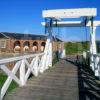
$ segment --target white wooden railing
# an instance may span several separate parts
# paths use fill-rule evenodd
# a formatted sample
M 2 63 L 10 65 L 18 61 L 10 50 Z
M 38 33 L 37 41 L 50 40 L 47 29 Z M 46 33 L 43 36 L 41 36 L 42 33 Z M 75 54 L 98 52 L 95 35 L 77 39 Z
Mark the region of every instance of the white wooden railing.
M 7 79 L 3 85 L 0 92 L 0 99 L 2 100 L 8 89 L 13 79 L 19 86 L 24 86 L 26 83 L 31 73 L 35 76 L 38 76 L 39 73 L 42 72 L 49 68 L 49 63 L 48 65 L 46 64 L 46 66 L 43 66 L 44 59 L 48 54 L 45 53 L 45 52 L 43 53 L 33 54 L 22 56 L 9 58 L 1 59 L 0 62 L 0 69 L 4 71 L 2 72 L 6 72 L 4 73 L 8 76 Z M 12 70 L 11 70 L 7 67 L 7 63 L 8 63 L 11 62 L 16 62 L 15 65 L 14 65 Z M 17 77 L 16 75 L 17 71 L 19 75 Z M 31 61 L 27 61 L 30 59 L 31 59 Z M 44 61 L 46 62 L 46 60 Z M 41 71 L 42 69 L 43 71 Z
M 86 60 L 86 62 L 89 58 L 90 60 L 90 66 L 92 70 L 94 73 L 94 75 L 100 79 L 100 54 L 90 54 L 89 50 L 86 54 L 83 54 L 83 56 Z
M 90 57 L 90 66 L 94 72 L 94 73 L 97 78 L 98 76 L 100 80 L 100 55 L 98 54 L 91 54 Z
M 92 70 L 94 73 L 94 75 L 100 79 L 100 54 L 92 54 L 88 51 L 89 52 L 85 52 L 84 51 L 83 56 L 85 60 L 85 62 L 88 62 L 89 59 L 90 65 L 90 66 Z

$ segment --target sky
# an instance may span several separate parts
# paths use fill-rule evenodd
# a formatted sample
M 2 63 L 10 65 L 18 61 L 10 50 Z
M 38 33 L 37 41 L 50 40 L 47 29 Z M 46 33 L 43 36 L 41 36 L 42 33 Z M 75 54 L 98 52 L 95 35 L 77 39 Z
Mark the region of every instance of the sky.
M 0 32 L 12 32 L 25 33 L 40 34 L 44 34 L 44 28 L 41 24 L 44 20 L 42 16 L 42 11 L 46 9 L 59 9 L 76 8 L 97 8 L 97 12 L 98 14 L 96 18 L 95 19 L 99 20 L 100 18 L 100 0 L 0 0 Z M 61 38 L 66 41 L 75 40 L 75 41 L 80 40 L 78 41 L 86 40 L 86 30 L 83 26 L 83 28 L 69 28 L 65 27 L 67 28 L 59 28 L 58 31 L 59 29 L 58 33 L 56 31 L 55 35 L 58 35 L 59 32 L 60 36 L 59 34 L 60 38 Z M 100 35 L 99 33 L 100 31 L 100 27 L 97 28 L 96 38 L 99 39 L 100 39 Z M 89 39 L 89 34 L 87 36 Z M 88 29 L 87 30 L 88 32 Z

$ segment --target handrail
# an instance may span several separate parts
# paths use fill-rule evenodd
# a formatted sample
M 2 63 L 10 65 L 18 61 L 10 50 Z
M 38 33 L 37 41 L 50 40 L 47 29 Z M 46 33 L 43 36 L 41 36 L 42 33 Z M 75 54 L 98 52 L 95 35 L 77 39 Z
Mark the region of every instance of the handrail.
M 26 55 L 24 56 L 12 57 L 0 59 L 0 69 L 3 70 L 8 77 L 7 78 L 1 89 L 0 94 L 0 99 L 2 100 L 6 93 L 13 79 L 19 86 L 24 86 L 26 83 L 30 75 L 31 74 L 32 74 L 37 77 L 40 74 L 38 73 L 42 73 L 50 67 L 52 67 L 52 45 L 50 37 L 48 35 L 48 39 L 47 39 L 45 48 L 44 53 L 32 54 Z M 11 70 L 6 66 L 9 64 L 6 64 L 10 62 L 14 62 L 13 67 L 13 69 Z M 19 75 L 17 76 L 16 72 L 17 74 L 17 71 Z
M 14 61 L 17 61 L 23 59 L 29 58 L 37 56 L 41 56 L 45 53 L 40 53 L 36 54 L 31 54 L 22 56 L 12 57 L 0 59 L 0 65 L 6 63 Z
M 92 70 L 94 73 L 94 75 L 100 79 L 100 55 L 98 54 L 91 54 L 89 51 L 87 57 L 91 58 L 90 59 L 90 66 Z
M 8 89 L 13 79 L 19 86 L 21 86 L 25 85 L 31 73 L 35 76 L 37 77 L 40 72 L 41 74 L 41 70 L 45 71 L 45 70 L 49 68 L 49 64 L 45 64 L 45 67 L 43 63 L 44 63 L 44 57 L 47 57 L 45 56 L 49 54 L 47 53 L 40 53 L 36 54 L 32 54 L 21 56 L 6 58 L 1 59 L 0 62 L 0 69 L 3 70 L 8 77 L 2 87 L 0 93 L 0 100 L 2 100 Z M 11 70 L 7 67 L 7 63 L 13 62 L 16 61 L 13 66 L 13 69 Z M 19 77 L 16 76 L 16 74 L 19 70 Z M 28 59 L 31 58 L 31 62 L 28 62 L 27 58 Z

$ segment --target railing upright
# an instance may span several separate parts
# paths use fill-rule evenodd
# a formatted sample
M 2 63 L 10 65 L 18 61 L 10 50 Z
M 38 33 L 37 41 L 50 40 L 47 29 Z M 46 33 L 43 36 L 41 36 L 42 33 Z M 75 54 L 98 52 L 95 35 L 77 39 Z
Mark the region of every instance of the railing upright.
M 4 71 L 2 72 L 6 72 L 4 73 L 8 76 L 7 79 L 1 88 L 0 93 L 0 99 L 2 100 L 6 93 L 13 79 L 19 86 L 24 86 L 26 83 L 31 73 L 35 76 L 37 77 L 39 75 L 41 67 L 43 66 L 41 65 L 43 60 L 42 58 L 44 57 L 44 53 L 37 53 L 39 54 L 34 54 L 22 56 L 16 57 L 12 57 L 8 59 L 7 58 L 3 59 L 0 60 L 0 69 Z M 11 70 L 7 67 L 7 63 L 8 63 L 11 62 L 15 62 L 15 65 L 14 65 L 12 70 Z M 16 74 L 18 71 L 19 75 L 17 77 Z M 31 62 L 27 60 L 30 58 L 31 58 Z
M 21 86 L 24 86 L 25 84 L 25 59 L 22 59 L 20 69 L 20 76 Z

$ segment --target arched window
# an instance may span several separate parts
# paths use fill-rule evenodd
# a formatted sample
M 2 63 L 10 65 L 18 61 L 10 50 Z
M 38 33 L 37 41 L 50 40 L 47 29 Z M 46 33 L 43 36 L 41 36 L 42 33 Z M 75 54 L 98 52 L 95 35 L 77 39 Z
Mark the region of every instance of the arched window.
M 25 53 L 26 52 L 29 51 L 30 47 L 30 43 L 27 41 L 25 41 L 23 45 L 23 49 Z
M 20 52 L 21 47 L 20 46 L 20 41 L 15 41 L 14 46 L 14 52 Z
M 41 51 L 44 51 L 45 47 L 45 42 L 42 42 L 41 45 Z
M 36 42 L 33 42 L 33 52 L 39 51 L 38 50 L 38 42 L 34 41 Z

